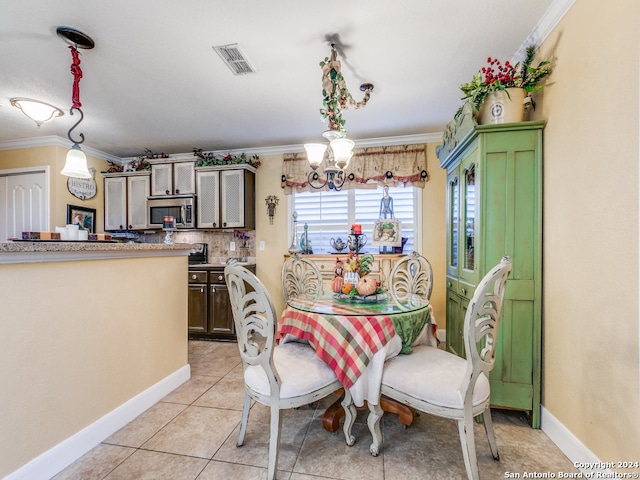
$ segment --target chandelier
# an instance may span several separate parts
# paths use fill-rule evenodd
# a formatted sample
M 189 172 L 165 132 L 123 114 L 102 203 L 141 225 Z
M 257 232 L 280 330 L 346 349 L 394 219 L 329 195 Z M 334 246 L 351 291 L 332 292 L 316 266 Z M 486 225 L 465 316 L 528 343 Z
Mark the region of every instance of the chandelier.
M 353 174 L 346 176 L 345 170 L 353 153 L 354 142 L 346 138 L 345 121 L 342 117 L 342 111 L 347 109 L 349 105 L 357 109 L 367 104 L 374 86 L 369 83 L 362 84 L 359 89 L 364 92 L 364 98 L 359 102 L 355 101 L 349 92 L 341 72 L 341 65 L 338 59 L 335 44 L 331 44 L 331 56 L 324 59 L 320 64 L 322 71 L 323 108 L 320 109 L 322 120 L 329 122 L 329 130 L 321 134 L 330 143 L 326 144 L 316 143 L 308 143 L 304 145 L 309 163 L 312 169 L 308 176 L 309 185 L 315 189 L 322 189 L 326 187 L 330 190 L 340 191 L 347 179 L 352 180 Z M 325 152 L 327 152 L 326 166 L 322 172 L 317 171 L 325 156 Z
M 67 134 L 69 139 L 73 144 L 70 150 L 67 152 L 65 164 L 61 174 L 66 176 L 80 178 L 91 178 L 92 176 L 87 167 L 87 161 L 86 156 L 79 146 L 85 139 L 83 133 L 79 133 L 79 140 L 74 140 L 71 135 L 72 131 L 81 123 L 84 117 L 81 107 L 79 88 L 79 82 L 83 75 L 80 66 L 80 61 L 78 48 L 89 49 L 94 48 L 95 44 L 93 40 L 85 34 L 75 29 L 69 27 L 61 26 L 56 29 L 58 35 L 71 45 L 69 47 L 72 57 L 71 72 L 74 76 L 74 80 L 72 90 L 72 105 L 69 112 L 72 116 L 75 110 L 80 114 L 80 118 L 69 130 Z

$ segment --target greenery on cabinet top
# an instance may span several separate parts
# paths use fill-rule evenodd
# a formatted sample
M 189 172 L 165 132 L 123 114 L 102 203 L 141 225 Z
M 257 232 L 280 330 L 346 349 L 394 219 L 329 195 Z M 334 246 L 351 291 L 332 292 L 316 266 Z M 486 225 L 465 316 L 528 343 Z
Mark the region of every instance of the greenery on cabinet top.
M 205 166 L 235 165 L 240 164 L 246 164 L 258 168 L 260 165 L 259 155 L 253 155 L 249 157 L 244 153 L 237 155 L 228 154 L 224 156 L 216 155 L 212 152 L 205 153 L 202 149 L 194 149 L 194 156 L 198 158 L 196 166 L 200 167 Z

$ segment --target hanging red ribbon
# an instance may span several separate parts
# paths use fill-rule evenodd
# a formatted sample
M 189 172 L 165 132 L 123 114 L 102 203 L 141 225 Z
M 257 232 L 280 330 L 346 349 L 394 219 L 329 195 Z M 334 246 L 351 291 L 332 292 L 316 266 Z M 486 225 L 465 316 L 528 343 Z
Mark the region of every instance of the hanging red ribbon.
M 74 76 L 74 80 L 72 90 L 72 109 L 80 109 L 82 105 L 80 101 L 79 83 L 82 76 L 82 71 L 80 67 L 80 62 L 79 53 L 77 49 L 73 46 L 69 46 L 72 56 L 73 61 L 71 65 L 71 72 Z

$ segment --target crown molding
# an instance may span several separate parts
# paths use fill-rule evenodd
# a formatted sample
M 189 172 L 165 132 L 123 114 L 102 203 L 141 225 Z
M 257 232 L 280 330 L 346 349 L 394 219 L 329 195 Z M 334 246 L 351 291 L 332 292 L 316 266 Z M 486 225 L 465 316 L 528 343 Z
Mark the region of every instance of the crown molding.
M 437 133 L 408 135 L 404 136 L 380 137 L 368 139 L 354 140 L 355 144 L 355 148 L 364 148 L 378 146 L 386 146 L 412 144 L 421 144 L 438 142 L 442 143 L 442 132 Z M 281 145 L 279 146 L 250 148 L 244 149 L 218 150 L 210 151 L 214 156 L 239 155 L 243 153 L 248 156 L 256 155 L 260 156 L 279 155 L 290 153 L 295 153 L 304 152 L 304 148 L 303 144 Z M 170 154 L 170 159 L 193 158 L 193 152 L 185 153 Z M 127 163 L 132 160 L 139 157 L 126 157 L 121 159 L 123 163 Z
M 558 24 L 574 4 L 576 0 L 555 0 L 548 8 L 531 32 L 527 37 L 513 57 L 512 61 L 515 62 L 522 60 L 526 54 L 526 48 L 531 45 L 539 46 L 550 34 L 556 28 Z
M 70 141 L 61 137 L 52 135 L 52 136 L 35 137 L 24 139 L 6 141 L 0 142 L 0 150 L 7 150 L 42 147 L 56 146 L 66 148 L 70 148 Z M 82 151 L 87 155 L 96 158 L 117 163 L 121 163 L 121 158 L 87 146 L 82 146 Z

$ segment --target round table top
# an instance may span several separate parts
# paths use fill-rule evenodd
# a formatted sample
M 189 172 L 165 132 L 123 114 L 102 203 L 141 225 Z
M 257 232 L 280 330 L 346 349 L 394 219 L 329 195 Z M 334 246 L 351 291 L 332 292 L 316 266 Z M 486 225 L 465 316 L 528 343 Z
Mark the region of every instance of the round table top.
M 378 301 L 355 300 L 349 299 L 344 295 L 331 292 L 321 292 L 317 295 L 304 295 L 296 297 L 290 297 L 287 302 L 288 307 L 306 312 L 322 314 L 337 315 L 365 316 L 380 315 L 392 315 L 401 313 L 416 312 L 429 307 L 429 301 L 414 295 L 397 298 L 388 293 L 378 297 Z

